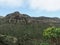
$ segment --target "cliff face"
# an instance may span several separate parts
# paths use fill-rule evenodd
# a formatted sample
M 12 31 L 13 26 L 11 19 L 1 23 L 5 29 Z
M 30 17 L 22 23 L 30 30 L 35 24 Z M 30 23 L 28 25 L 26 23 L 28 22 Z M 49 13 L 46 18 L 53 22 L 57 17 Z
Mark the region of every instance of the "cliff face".
M 17 11 L 12 13 L 6 15 L 6 18 L 9 18 L 7 19 L 12 18 L 18 18 L 27 17 L 31 17 L 26 14 L 22 14 Z
M 31 16 L 29 16 L 26 14 L 22 14 L 17 11 L 6 15 L 5 18 L 8 22 L 15 22 L 15 23 L 17 22 L 21 22 L 22 21 L 26 23 L 27 23 L 27 22 L 30 17 Z
M 60 23 L 60 19 L 56 17 L 53 18 L 41 16 L 42 17 L 30 17 L 29 15 L 25 14 L 21 14 L 21 13 L 17 11 L 6 15 L 4 18 L 6 21 L 11 22 L 18 22 L 31 23 L 42 23 L 40 22 L 45 23 Z

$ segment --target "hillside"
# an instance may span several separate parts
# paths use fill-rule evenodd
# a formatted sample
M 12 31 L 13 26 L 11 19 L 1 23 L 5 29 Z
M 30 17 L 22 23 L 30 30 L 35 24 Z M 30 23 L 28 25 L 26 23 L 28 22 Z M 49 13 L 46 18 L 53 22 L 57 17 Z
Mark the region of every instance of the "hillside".
M 44 39 L 43 40 L 43 35 L 42 34 L 43 30 L 44 30 L 49 27 L 55 26 L 56 27 L 60 27 L 60 18 L 53 17 L 55 18 L 47 17 L 42 17 L 44 16 L 40 17 L 30 17 L 30 16 L 26 14 L 22 14 L 17 11 L 6 15 L 5 17 L 1 18 L 0 19 L 0 33 L 1 35 L 0 36 L 3 35 L 5 36 L 0 37 L 0 41 L 1 45 L 36 45 L 40 45 L 41 41 L 42 43 Z M 13 43 L 14 39 L 15 40 L 17 42 Z M 11 37 L 12 37 L 12 38 L 11 39 Z M 16 40 L 15 39 L 16 37 Z M 11 41 L 12 41 L 12 42 L 11 43 Z M 37 44 L 35 44 L 35 43 L 36 43 Z
M 30 23 L 42 23 L 40 22 L 47 23 L 60 23 L 60 19 L 56 17 L 50 18 L 52 17 L 43 17 L 45 16 L 37 17 L 30 17 L 30 16 L 26 14 L 22 14 L 17 11 L 6 15 L 4 18 L 6 22 L 16 22 L 14 23 L 18 22 L 21 23 L 19 22 Z M 1 17 L 2 17 L 2 16 L 1 15 Z

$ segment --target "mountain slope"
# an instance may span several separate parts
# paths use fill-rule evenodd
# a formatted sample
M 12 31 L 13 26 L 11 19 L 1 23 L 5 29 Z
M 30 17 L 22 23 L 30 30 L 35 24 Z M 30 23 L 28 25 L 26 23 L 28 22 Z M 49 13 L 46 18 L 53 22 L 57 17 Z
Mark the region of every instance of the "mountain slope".
M 0 34 L 5 35 L 7 36 L 2 37 L 2 41 L 0 36 L 0 42 L 1 44 L 1 40 L 5 45 L 6 42 L 6 45 L 40 45 L 40 43 L 44 41 L 43 34 L 42 35 L 43 31 L 44 30 L 49 27 L 55 26 L 56 27 L 60 27 L 60 18 L 56 18 L 55 16 L 55 18 L 45 17 L 30 17 L 30 16 L 26 14 L 22 14 L 18 12 L 15 12 L 8 14 L 4 17 L 1 19 L 0 20 Z M 11 38 L 5 38 L 7 37 L 11 37 L 9 36 L 17 38 L 17 40 L 16 44 L 13 44 L 12 42 L 14 38 L 13 39 Z M 12 40 L 12 41 L 11 42 L 11 40 Z

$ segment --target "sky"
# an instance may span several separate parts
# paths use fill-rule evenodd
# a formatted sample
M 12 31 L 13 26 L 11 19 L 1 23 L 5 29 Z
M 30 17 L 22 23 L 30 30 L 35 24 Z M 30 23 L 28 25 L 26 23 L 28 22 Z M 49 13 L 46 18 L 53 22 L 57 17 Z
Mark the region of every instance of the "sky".
M 29 16 L 36 17 L 42 16 L 51 17 L 60 17 L 60 0 L 0 0 L 0 16 L 5 16 L 10 13 L 17 11 L 18 11 L 23 14 L 28 14 Z

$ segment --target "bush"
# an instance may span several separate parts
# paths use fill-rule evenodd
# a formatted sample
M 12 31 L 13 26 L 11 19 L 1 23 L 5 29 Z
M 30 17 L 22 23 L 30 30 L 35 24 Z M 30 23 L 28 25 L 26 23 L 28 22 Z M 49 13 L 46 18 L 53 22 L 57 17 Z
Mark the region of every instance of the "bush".
M 60 43 L 60 28 L 52 27 L 47 28 L 45 31 L 44 29 L 43 35 L 45 39 L 50 39 L 50 42 L 54 44 L 52 45 L 57 44 L 57 45 L 60 44 L 59 41 Z

